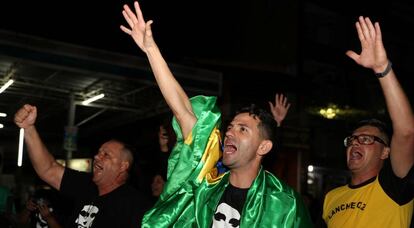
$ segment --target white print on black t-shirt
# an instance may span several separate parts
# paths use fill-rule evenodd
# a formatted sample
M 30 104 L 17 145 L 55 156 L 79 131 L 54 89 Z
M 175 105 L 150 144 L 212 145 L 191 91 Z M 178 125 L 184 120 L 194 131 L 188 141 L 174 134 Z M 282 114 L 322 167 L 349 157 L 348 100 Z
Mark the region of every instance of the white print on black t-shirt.
M 78 226 L 78 228 L 90 228 L 99 210 L 96 206 L 92 205 L 85 205 L 81 211 L 78 217 L 75 222 Z
M 237 227 L 238 228 L 240 224 L 240 213 L 235 209 L 229 205 L 225 203 L 221 203 L 217 208 L 216 212 L 214 215 L 213 224 L 212 228 L 233 228 Z

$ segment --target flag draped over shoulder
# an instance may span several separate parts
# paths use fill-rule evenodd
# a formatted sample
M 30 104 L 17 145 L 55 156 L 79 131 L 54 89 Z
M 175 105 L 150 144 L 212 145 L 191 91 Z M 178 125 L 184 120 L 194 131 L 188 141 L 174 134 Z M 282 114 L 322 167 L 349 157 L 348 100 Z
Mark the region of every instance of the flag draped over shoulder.
M 216 97 L 197 96 L 191 99 L 193 111 L 197 119 L 196 123 L 188 137 L 184 140 L 179 126 L 175 119 L 173 121 L 173 127 L 177 137 L 177 142 L 171 153 L 168 164 L 167 182 L 159 199 L 152 209 L 145 214 L 142 225 L 144 227 L 195 227 L 195 192 L 202 182 L 207 177 L 213 182 L 218 181 L 215 165 L 221 156 L 220 141 L 220 134 L 219 130 L 221 118 L 221 114 L 216 104 Z
M 198 119 L 190 135 L 184 140 L 180 128 L 174 118 L 173 126 L 177 136 L 177 143 L 169 157 L 167 182 L 159 199 L 152 209 L 147 212 L 143 218 L 142 227 L 194 227 L 211 228 L 215 210 L 229 182 L 229 171 L 218 176 L 216 165 L 221 156 L 220 135 L 219 128 L 221 115 L 216 105 L 216 97 L 211 97 L 198 96 L 191 99 L 193 111 Z M 270 173 L 261 168 L 248 192 L 245 204 L 241 216 L 240 227 L 282 227 L 286 228 L 295 227 L 312 227 L 309 215 L 300 197 L 296 192 Z

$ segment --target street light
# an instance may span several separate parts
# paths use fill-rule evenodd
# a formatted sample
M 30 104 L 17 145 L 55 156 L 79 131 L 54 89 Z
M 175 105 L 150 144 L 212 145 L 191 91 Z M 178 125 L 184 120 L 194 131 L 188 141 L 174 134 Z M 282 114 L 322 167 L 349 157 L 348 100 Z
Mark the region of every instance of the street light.
M 7 89 L 12 83 L 13 85 L 14 80 L 10 79 L 9 78 L 8 82 L 3 85 L 0 89 L 0 93 L 1 93 Z
M 100 94 L 90 98 L 83 101 L 82 100 L 82 105 L 87 105 L 91 103 L 104 97 L 105 95 L 102 93 Z

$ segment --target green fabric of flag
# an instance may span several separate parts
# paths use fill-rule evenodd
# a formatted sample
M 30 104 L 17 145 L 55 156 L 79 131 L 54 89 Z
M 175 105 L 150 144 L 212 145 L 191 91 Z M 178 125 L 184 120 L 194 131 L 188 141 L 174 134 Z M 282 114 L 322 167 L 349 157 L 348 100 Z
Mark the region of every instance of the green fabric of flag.
M 177 144 L 173 149 L 168 162 L 168 169 L 167 182 L 159 199 L 152 209 L 147 212 L 143 218 L 142 227 L 197 227 L 210 228 L 212 224 L 214 213 L 224 191 L 229 183 L 229 172 L 218 175 L 216 164 L 221 156 L 221 140 L 219 131 L 221 115 L 216 103 L 216 97 L 196 96 L 191 101 L 194 113 L 198 120 L 187 138 L 183 139 L 180 128 L 175 119 L 173 121 L 173 126 L 177 136 Z M 309 215 L 300 197 L 295 191 L 279 180 L 272 174 L 260 168 L 259 173 L 249 190 L 241 216 L 240 227 L 312 227 Z

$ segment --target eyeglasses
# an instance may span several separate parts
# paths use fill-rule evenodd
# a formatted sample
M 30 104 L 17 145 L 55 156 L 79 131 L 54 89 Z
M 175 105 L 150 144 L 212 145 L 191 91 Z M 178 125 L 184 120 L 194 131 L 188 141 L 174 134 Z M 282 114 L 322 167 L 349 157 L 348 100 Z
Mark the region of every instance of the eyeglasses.
M 349 136 L 344 139 L 344 146 L 347 147 L 351 146 L 353 141 L 356 139 L 357 139 L 358 143 L 364 145 L 370 145 L 374 143 L 376 141 L 386 146 L 388 146 L 382 139 L 376 136 L 372 135 L 360 134 L 362 135 L 353 135 Z

